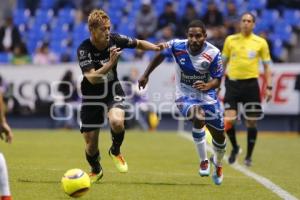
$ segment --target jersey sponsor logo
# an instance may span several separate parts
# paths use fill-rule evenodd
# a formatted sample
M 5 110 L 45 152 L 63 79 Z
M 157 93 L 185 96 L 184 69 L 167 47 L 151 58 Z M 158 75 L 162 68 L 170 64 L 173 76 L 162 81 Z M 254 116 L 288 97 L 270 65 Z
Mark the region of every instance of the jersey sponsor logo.
M 87 66 L 85 65 L 89 65 L 93 62 L 90 60 L 85 60 L 80 62 L 79 61 L 79 65 L 82 67 Z
M 194 82 L 200 80 L 198 81 L 202 81 L 207 82 L 209 78 L 207 77 L 209 77 L 208 73 L 206 73 L 195 75 L 197 74 L 190 75 L 186 74 L 183 72 L 181 72 L 181 75 L 180 82 L 185 84 L 188 85 L 193 85 Z

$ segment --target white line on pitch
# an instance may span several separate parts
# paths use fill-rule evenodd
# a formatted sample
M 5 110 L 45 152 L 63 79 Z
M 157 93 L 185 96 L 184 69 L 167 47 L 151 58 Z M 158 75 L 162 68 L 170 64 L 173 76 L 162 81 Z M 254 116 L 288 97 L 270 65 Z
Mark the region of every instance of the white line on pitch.
M 292 195 L 288 192 L 268 179 L 251 171 L 245 167 L 237 163 L 236 163 L 232 165 L 229 165 L 236 170 L 253 179 L 283 199 L 288 200 L 298 200 L 298 198 Z M 191 141 L 193 141 L 193 139 L 191 135 L 186 132 L 182 131 L 184 132 L 179 132 L 179 135 L 182 137 Z M 208 151 L 213 152 L 212 148 L 208 145 Z M 224 160 L 228 161 L 228 156 L 224 155 Z

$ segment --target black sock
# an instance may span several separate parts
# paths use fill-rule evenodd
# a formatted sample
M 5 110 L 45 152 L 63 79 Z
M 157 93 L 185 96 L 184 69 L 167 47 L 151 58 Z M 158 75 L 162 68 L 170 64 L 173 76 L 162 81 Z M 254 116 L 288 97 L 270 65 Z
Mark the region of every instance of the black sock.
M 100 164 L 99 160 L 100 162 L 99 149 L 96 154 L 92 156 L 88 155 L 86 151 L 85 153 L 86 157 L 86 159 L 90 165 L 92 169 L 91 171 L 92 173 L 96 173 L 96 174 L 100 172 L 101 168 Z
M 115 133 L 111 128 L 112 141 L 112 145 L 110 150 L 113 155 L 119 155 L 120 153 L 120 146 L 121 146 L 124 139 L 124 135 L 125 133 L 124 129 L 123 131 L 119 133 Z
M 227 129 L 227 134 L 234 150 L 237 150 L 238 147 L 236 137 L 236 132 L 235 127 L 230 128 L 228 131 Z
M 250 159 L 252 155 L 252 154 L 255 144 L 257 136 L 257 131 L 256 127 L 251 127 L 253 128 L 247 128 L 248 137 L 247 138 L 247 146 L 248 144 L 246 159 Z

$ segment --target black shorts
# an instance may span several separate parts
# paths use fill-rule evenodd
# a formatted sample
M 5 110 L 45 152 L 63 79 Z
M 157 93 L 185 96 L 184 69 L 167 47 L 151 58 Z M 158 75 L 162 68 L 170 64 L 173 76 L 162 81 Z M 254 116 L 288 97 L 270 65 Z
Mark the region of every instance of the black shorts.
M 115 107 L 123 109 L 125 109 L 124 98 L 124 93 L 121 87 L 114 93 L 114 95 L 112 91 L 108 91 L 108 93 L 106 97 L 99 99 L 83 99 L 82 102 L 80 112 L 80 121 L 81 119 L 80 129 L 81 133 L 96 130 L 106 125 L 107 123 L 107 119 L 106 115 L 111 108 Z
M 262 115 L 262 111 L 260 95 L 260 91 L 258 81 L 258 79 L 254 78 L 242 80 L 231 80 L 227 77 L 225 81 L 225 86 L 226 90 L 224 100 L 224 106 L 225 110 L 235 110 L 239 112 L 238 107 L 238 103 L 242 104 L 244 116 L 253 117 L 259 117 Z

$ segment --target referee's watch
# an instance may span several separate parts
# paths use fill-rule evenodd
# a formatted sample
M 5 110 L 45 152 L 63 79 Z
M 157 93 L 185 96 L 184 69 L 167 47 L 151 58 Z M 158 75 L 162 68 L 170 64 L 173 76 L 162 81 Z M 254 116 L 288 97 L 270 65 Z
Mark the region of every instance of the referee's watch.
M 266 86 L 267 90 L 272 90 L 274 88 L 271 86 L 267 86 L 267 88 Z

